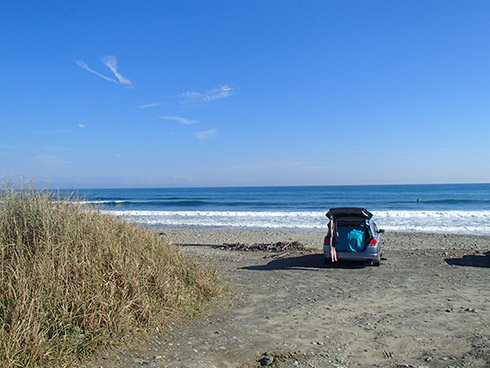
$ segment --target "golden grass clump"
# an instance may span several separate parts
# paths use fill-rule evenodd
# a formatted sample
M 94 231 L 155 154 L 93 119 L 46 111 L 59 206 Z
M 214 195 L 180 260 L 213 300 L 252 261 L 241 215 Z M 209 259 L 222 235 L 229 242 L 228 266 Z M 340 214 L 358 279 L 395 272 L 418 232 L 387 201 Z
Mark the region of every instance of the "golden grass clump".
M 48 192 L 5 188 L 0 195 L 0 367 L 34 367 L 78 365 L 82 359 L 95 353 L 99 348 L 119 342 L 126 336 L 196 313 L 208 302 L 222 292 L 222 285 L 215 272 L 186 257 L 176 248 L 151 231 L 133 226 L 123 220 L 102 214 L 75 201 L 61 201 Z

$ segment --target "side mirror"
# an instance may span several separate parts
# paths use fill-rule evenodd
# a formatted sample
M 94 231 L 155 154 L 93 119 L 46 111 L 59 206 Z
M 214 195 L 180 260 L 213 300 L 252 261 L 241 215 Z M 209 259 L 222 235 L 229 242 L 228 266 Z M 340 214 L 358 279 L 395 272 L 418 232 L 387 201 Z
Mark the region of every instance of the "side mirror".
M 384 234 L 385 232 L 385 230 L 383 229 L 379 229 L 378 232 L 380 234 Z

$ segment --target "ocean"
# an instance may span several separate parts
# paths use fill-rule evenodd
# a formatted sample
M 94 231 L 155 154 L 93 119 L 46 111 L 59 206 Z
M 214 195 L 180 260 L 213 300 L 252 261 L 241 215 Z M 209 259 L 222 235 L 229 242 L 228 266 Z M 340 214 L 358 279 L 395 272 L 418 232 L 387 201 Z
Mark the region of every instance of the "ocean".
M 324 186 L 185 188 L 135 189 L 95 189 L 71 191 L 62 191 L 62 194 L 77 195 L 85 202 L 96 207 L 102 212 L 123 217 L 136 224 L 148 227 L 183 227 L 206 228 L 247 229 L 264 229 L 306 231 L 325 231 L 327 220 L 324 214 L 332 207 L 351 206 L 364 207 L 371 211 L 379 227 L 388 231 L 453 233 L 464 234 L 490 235 L 490 184 L 444 184 L 442 185 L 380 185 L 358 186 Z

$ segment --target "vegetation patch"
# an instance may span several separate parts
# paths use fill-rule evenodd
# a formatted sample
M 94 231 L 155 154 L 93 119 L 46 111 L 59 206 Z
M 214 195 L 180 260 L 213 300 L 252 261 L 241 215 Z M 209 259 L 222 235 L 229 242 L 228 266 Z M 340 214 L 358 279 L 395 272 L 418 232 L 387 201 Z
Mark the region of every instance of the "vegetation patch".
M 84 359 L 104 347 L 119 343 L 126 337 L 142 334 L 152 328 L 198 313 L 208 302 L 222 293 L 223 285 L 214 271 L 187 257 L 161 237 L 149 230 L 133 226 L 122 220 L 103 214 L 76 201 L 61 200 L 48 192 L 7 188 L 2 189 L 0 196 L 0 366 L 5 367 L 39 367 L 77 366 Z

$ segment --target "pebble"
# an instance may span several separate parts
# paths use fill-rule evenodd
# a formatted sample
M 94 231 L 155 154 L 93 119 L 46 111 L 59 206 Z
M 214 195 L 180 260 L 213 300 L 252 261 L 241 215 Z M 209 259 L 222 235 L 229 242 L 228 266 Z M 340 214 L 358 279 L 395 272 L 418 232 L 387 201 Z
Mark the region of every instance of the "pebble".
M 265 354 L 259 361 L 259 362 L 261 365 L 262 366 L 269 366 L 274 361 L 274 357 L 271 355 Z

